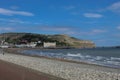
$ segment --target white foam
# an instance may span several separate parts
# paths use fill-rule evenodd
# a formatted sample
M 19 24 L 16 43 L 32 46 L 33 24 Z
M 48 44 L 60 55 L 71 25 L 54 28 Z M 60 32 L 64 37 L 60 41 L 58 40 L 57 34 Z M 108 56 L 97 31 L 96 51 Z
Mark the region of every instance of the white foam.
M 114 61 L 108 61 L 106 62 L 110 64 L 119 65 L 120 67 L 120 62 Z
M 88 55 L 84 56 L 87 58 L 91 58 L 93 56 Z
M 74 53 L 76 54 L 69 52 L 67 54 L 61 53 L 63 52 L 56 53 L 52 52 L 54 53 L 50 52 L 45 51 L 47 52 L 42 51 L 40 52 L 36 52 L 32 51 L 34 52 L 30 51 L 27 51 L 22 53 L 31 53 L 29 54 L 33 53 L 37 55 L 37 54 L 41 56 L 45 56 L 53 58 L 61 58 L 71 60 L 77 61 L 81 61 L 85 62 L 83 61 L 88 62 L 94 64 L 108 65 L 109 66 L 113 65 L 118 66 L 116 65 L 120 66 L 120 58 L 118 57 L 119 58 L 115 57 L 110 57 L 96 56 L 89 55 L 82 53 Z
M 97 60 L 101 60 L 105 57 L 100 56 L 96 56 L 95 60 L 96 59 Z
M 111 60 L 120 60 L 120 58 L 115 57 L 111 57 Z
M 68 53 L 67 56 L 76 57 L 83 57 L 83 55 L 82 55 L 78 53 L 79 54 L 72 54 Z

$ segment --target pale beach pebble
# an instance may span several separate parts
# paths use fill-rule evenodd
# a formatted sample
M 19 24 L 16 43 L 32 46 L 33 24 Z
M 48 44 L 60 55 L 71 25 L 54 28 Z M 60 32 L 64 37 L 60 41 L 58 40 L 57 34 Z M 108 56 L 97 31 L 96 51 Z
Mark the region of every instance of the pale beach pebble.
M 40 71 L 41 72 L 42 72 L 56 76 L 69 80 L 120 80 L 120 69 L 115 69 L 104 67 L 92 65 L 86 64 L 80 64 L 67 62 L 55 60 L 48 59 L 44 58 L 30 57 L 31 56 L 18 55 L 5 53 L 5 55 L 0 54 L 0 60 L 2 60 L 13 63 L 19 65 L 29 68 Z

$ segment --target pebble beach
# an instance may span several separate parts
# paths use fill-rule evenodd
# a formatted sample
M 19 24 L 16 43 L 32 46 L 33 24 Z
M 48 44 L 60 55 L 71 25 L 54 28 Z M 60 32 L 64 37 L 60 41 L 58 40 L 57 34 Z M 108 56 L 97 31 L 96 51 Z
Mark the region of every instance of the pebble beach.
M 63 78 L 67 80 L 120 80 L 120 69 L 118 69 L 106 67 L 99 66 L 87 64 L 81 63 L 77 63 L 62 61 L 51 59 L 44 58 L 40 57 L 41 58 L 37 57 L 27 56 L 24 55 L 10 54 L 6 52 L 5 51 L 4 56 L 1 51 L 0 54 L 0 60 L 6 61 L 12 63 L 28 68 L 42 72 L 48 74 L 53 75 L 58 77 Z

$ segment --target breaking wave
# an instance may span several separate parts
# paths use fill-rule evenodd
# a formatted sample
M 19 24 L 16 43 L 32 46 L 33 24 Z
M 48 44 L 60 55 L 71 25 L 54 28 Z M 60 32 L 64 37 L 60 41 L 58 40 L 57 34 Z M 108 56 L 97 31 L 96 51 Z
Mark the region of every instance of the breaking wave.
M 80 61 L 85 62 L 95 64 L 106 66 L 117 68 L 120 68 L 120 58 L 118 57 L 111 57 L 99 56 L 86 54 L 82 53 L 78 53 L 68 52 L 67 53 L 61 52 L 54 52 L 44 51 L 38 50 L 40 51 L 30 50 L 25 50 L 21 52 L 21 53 L 33 55 L 44 56 L 54 58 L 59 58 L 71 60 L 75 61 L 79 61 L 82 62 Z

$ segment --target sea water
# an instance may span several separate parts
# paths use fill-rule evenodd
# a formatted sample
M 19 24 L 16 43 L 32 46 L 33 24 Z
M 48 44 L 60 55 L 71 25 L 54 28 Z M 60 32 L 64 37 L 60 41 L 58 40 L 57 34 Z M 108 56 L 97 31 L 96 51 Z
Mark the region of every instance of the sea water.
M 70 60 L 81 62 L 85 62 L 87 63 L 101 65 L 110 67 L 119 68 L 120 68 L 120 48 L 95 48 L 93 49 L 48 49 L 32 50 L 23 50 L 21 53 L 32 55 L 45 56 L 45 57 L 56 58 L 60 58 Z

